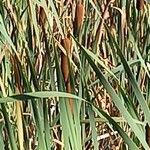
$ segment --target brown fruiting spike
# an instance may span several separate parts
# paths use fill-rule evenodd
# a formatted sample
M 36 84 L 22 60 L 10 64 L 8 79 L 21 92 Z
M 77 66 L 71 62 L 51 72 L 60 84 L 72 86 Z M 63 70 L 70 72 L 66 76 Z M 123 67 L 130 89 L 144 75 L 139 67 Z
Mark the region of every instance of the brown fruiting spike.
M 68 59 L 66 55 L 62 53 L 61 54 L 61 66 L 62 72 L 64 79 L 65 82 L 67 82 L 69 73 L 68 63 Z
M 62 73 L 64 78 L 66 89 L 67 92 L 70 93 L 71 93 L 71 87 L 69 77 L 69 64 L 67 54 L 70 58 L 71 56 L 71 50 L 72 42 L 70 37 L 65 37 L 67 38 L 62 39 L 62 45 L 66 51 L 67 55 L 66 55 L 63 53 L 61 53 L 61 65 Z M 69 102 L 71 112 L 73 112 L 73 101 L 70 97 Z
M 136 7 L 138 11 L 145 9 L 144 8 L 144 0 L 137 0 Z
M 78 32 L 80 29 L 82 25 L 84 17 L 85 10 L 84 9 L 84 5 L 82 4 L 77 4 L 76 8 L 75 13 L 74 28 L 74 33 Z
M 64 79 L 65 82 L 67 82 L 69 73 L 69 67 L 67 54 L 69 57 L 71 54 L 71 43 L 72 43 L 70 38 L 66 37 L 65 39 L 62 39 L 62 45 L 66 51 L 67 55 L 66 55 L 63 53 L 61 53 L 61 67 Z

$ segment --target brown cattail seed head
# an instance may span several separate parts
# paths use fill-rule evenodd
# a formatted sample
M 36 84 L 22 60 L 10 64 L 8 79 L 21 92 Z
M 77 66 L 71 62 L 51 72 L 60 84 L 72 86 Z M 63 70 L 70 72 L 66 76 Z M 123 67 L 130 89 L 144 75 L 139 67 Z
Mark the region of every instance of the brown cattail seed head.
M 137 0 L 136 7 L 138 11 L 145 9 L 144 8 L 144 0 Z
M 61 53 L 61 67 L 64 79 L 65 82 L 67 82 L 69 73 L 69 68 L 68 57 L 63 53 Z M 72 43 L 70 38 L 66 37 L 67 38 L 62 39 L 62 45 L 66 51 L 67 55 L 70 56 L 71 56 L 71 47 Z
M 67 38 L 62 39 L 61 44 L 62 42 L 62 45 L 66 51 L 67 55 L 64 54 L 65 53 L 61 53 L 61 66 L 62 72 L 64 79 L 66 87 L 66 91 L 69 93 L 71 93 L 71 87 L 69 77 L 69 64 L 67 54 L 69 56 L 71 56 L 71 50 L 72 42 L 70 37 L 65 37 Z M 70 97 L 69 102 L 69 106 L 72 113 L 73 111 L 73 101 Z
M 77 4 L 75 12 L 75 16 L 74 25 L 74 30 L 77 31 L 81 28 L 83 22 L 85 10 L 83 9 L 85 9 L 83 4 Z

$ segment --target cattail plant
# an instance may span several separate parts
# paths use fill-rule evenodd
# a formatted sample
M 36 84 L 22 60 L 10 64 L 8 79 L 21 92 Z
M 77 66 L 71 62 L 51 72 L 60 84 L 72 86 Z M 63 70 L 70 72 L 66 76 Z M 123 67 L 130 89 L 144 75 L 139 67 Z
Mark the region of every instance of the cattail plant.
M 0 132 L 0 150 L 8 149 L 19 150 L 39 150 L 56 149 L 71 150 L 92 149 L 96 150 L 101 149 L 125 149 L 137 150 L 141 149 L 150 150 L 150 112 L 149 108 L 150 100 L 150 71 L 149 67 L 150 59 L 150 29 L 149 14 L 150 6 L 146 0 L 60 0 L 43 0 L 39 1 L 29 0 L 0 0 Z M 72 34 L 66 35 L 70 29 Z M 58 46 L 62 51 L 60 54 L 58 50 Z M 74 74 L 71 72 L 74 66 Z M 85 14 L 87 19 L 84 20 Z
M 73 24 L 73 28 L 75 36 L 77 34 L 78 34 L 81 28 L 83 21 L 84 17 L 85 9 L 83 4 L 80 3 L 76 5 L 75 16 L 74 23 Z
M 68 62 L 69 58 L 67 57 L 71 57 L 71 51 L 72 43 L 71 38 L 72 37 L 68 36 L 61 40 L 62 45 L 66 51 L 66 56 L 62 51 L 61 56 L 61 67 L 64 80 L 66 88 L 66 91 L 69 93 L 71 93 L 71 88 L 69 76 L 69 60 Z M 70 109 L 73 110 L 73 103 L 72 99 L 69 99 Z
M 144 0 L 137 0 L 136 7 L 138 11 L 140 11 L 144 9 Z

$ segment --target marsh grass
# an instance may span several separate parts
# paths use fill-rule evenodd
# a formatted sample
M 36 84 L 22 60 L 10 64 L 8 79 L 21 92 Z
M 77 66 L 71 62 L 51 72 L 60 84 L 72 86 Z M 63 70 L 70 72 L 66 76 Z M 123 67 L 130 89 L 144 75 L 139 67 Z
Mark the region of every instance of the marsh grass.
M 41 150 L 55 149 L 76 150 L 86 149 L 103 150 L 108 149 L 112 150 L 129 149 L 133 150 L 144 149 L 148 150 L 150 145 L 150 127 L 150 113 L 149 109 L 150 101 L 150 39 L 149 35 L 150 29 L 150 7 L 147 1 L 141 0 L 106 0 L 100 1 L 92 0 L 74 1 L 30 0 L 1 0 L 0 3 L 0 149 L 25 150 L 32 150 L 36 149 Z

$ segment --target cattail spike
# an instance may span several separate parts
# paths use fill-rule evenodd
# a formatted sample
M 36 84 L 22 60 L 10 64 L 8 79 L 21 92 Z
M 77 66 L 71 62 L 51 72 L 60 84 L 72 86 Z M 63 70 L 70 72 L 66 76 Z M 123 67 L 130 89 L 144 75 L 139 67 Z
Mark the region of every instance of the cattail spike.
M 71 50 L 72 42 L 70 37 L 69 36 L 63 39 L 62 40 L 62 45 L 66 51 L 67 55 L 66 55 L 63 53 L 61 53 L 61 66 L 63 77 L 65 82 L 66 90 L 68 93 L 71 93 L 72 89 L 71 91 L 71 87 L 69 77 L 69 67 L 68 56 L 71 57 Z M 73 101 L 70 97 L 69 102 L 70 107 L 72 113 L 73 111 Z
M 144 0 L 137 0 L 136 7 L 138 11 L 145 9 L 144 8 Z
M 66 51 L 67 55 L 65 55 L 64 53 L 61 53 L 61 66 L 64 79 L 65 82 L 67 82 L 69 73 L 69 66 L 68 61 L 67 54 L 69 57 L 71 54 L 71 39 L 67 37 L 64 39 L 62 39 L 62 45 Z
M 78 34 L 79 31 L 82 25 L 84 17 L 85 9 L 83 4 L 77 4 L 75 12 L 75 18 L 73 26 L 74 30 L 74 34 Z

